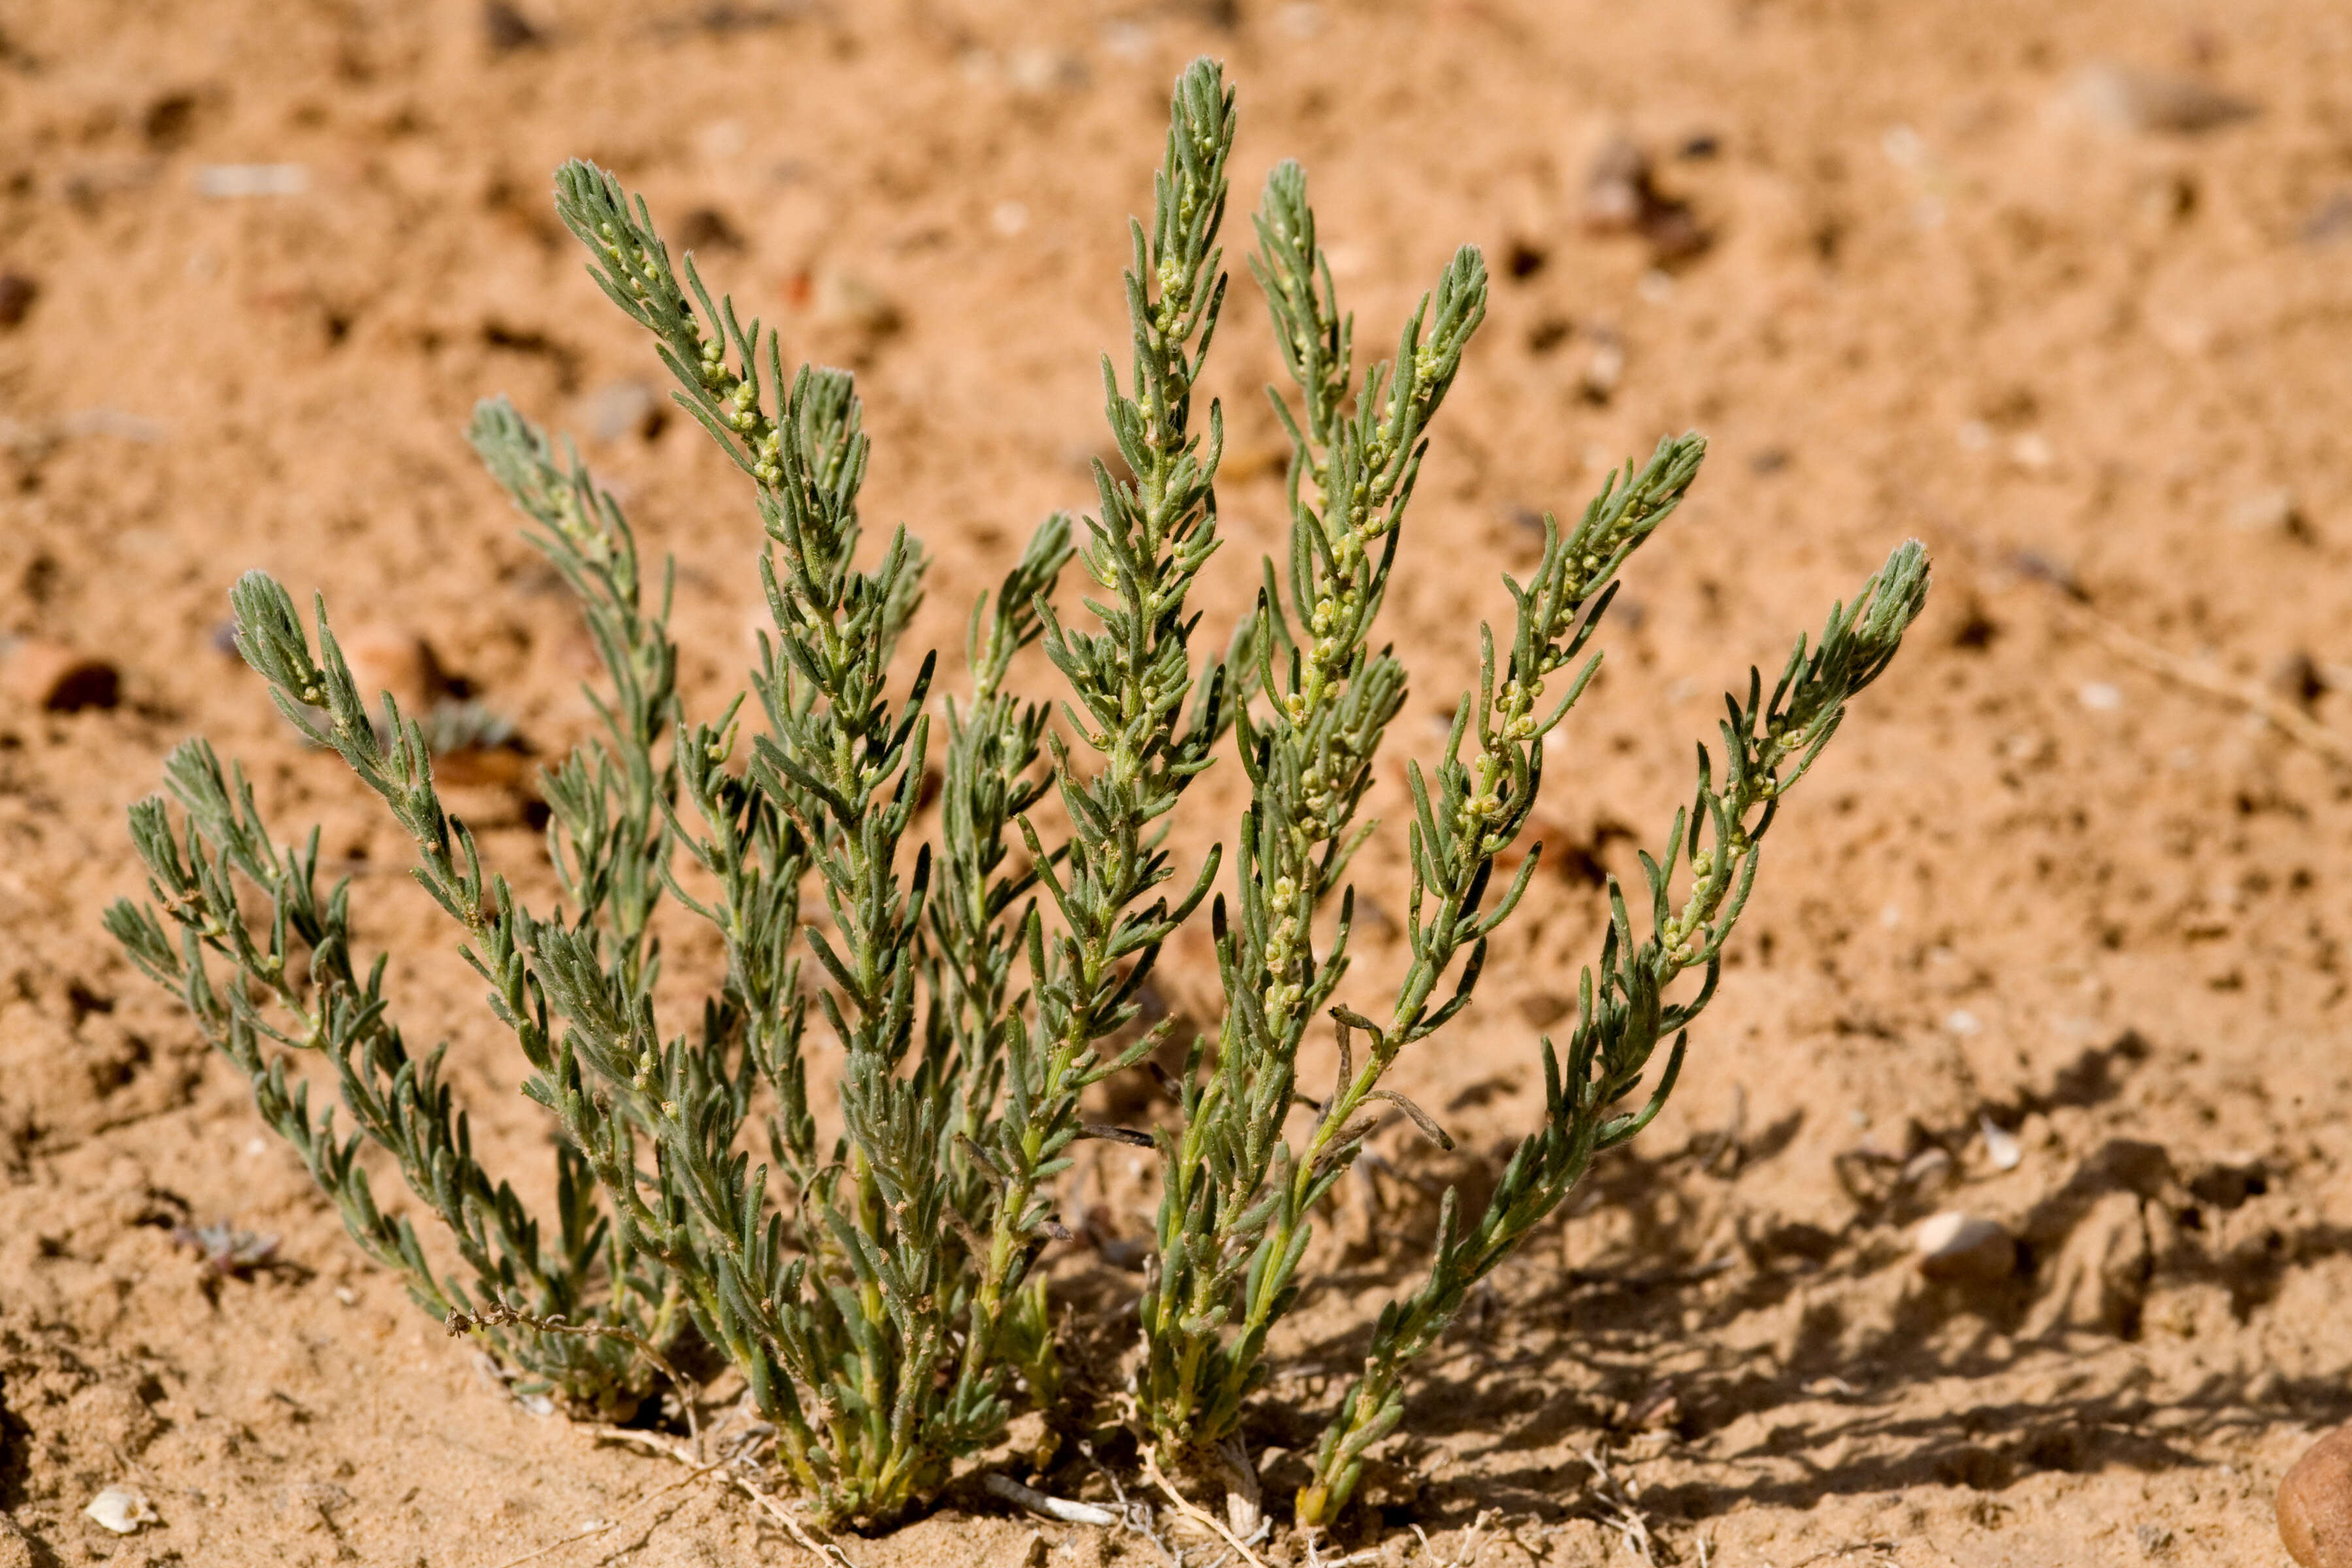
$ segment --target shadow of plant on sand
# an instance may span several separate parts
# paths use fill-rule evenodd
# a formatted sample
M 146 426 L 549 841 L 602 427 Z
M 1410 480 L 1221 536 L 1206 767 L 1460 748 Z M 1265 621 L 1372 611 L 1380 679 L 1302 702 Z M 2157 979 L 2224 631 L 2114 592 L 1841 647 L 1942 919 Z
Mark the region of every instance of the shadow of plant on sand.
M 1575 1512 L 1595 1454 L 1667 1460 L 1644 1475 L 1640 1507 L 1655 1518 L 1711 1519 L 1743 1502 L 1807 1508 L 1825 1498 L 1927 1486 L 1996 1492 L 2035 1472 L 2210 1468 L 2217 1443 L 2291 1419 L 2330 1423 L 2352 1417 L 2352 1391 L 2339 1375 L 2289 1375 L 2260 1366 L 2155 1368 L 2138 1342 L 2151 1331 L 2193 1337 L 2195 1323 L 2150 1324 L 2150 1311 L 2202 1310 L 2242 1322 L 2273 1301 L 2292 1269 L 2352 1253 L 2352 1230 L 2285 1212 L 2259 1165 L 2182 1166 L 2159 1144 L 2111 1136 L 2053 1163 L 2054 1180 L 2013 1217 L 2017 1266 L 2009 1279 L 1975 1286 L 1929 1281 L 1916 1269 L 1907 1227 L 1937 1205 L 1895 1175 L 1921 1150 L 1965 1151 L 1978 1126 L 1914 1127 L 1909 1156 L 1883 1156 L 1847 1186 L 1853 1214 L 1841 1228 L 1788 1222 L 1741 1203 L 1736 1176 L 1780 1156 L 1801 1130 L 1794 1113 L 1743 1139 L 1708 1131 L 1654 1156 L 1629 1151 L 1594 1169 L 1578 1215 L 1612 1211 L 1606 1247 L 1563 1268 L 1559 1246 L 1534 1246 L 1433 1353 L 1405 1426 L 1414 1436 L 1387 1456 L 1389 1522 L 1462 1525 L 1486 1510 L 1549 1518 Z M 1985 1110 L 1996 1124 L 2058 1108 L 2090 1110 L 2118 1099 L 2148 1047 L 2129 1032 L 2064 1064 L 2042 1087 Z M 1264 1421 L 1252 1436 L 1262 1449 L 1299 1442 L 1360 1351 L 1360 1329 L 1300 1347 L 1295 1419 Z M 1381 1288 L 1393 1269 L 1409 1268 L 1426 1176 L 1394 1182 L 1403 1212 L 1381 1218 L 1385 1237 L 1325 1283 L 1336 1296 Z M 1445 1173 L 1474 1203 L 1487 1172 L 1465 1152 Z

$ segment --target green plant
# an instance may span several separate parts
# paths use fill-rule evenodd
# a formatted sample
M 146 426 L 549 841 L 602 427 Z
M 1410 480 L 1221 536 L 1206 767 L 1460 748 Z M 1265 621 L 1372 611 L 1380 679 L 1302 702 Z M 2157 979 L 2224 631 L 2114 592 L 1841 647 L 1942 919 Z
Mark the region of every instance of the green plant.
M 1382 1079 L 1400 1055 L 1469 1005 L 1493 934 L 1528 894 L 1537 854 L 1497 886 L 1541 787 L 1543 741 L 1593 677 L 1591 642 L 1624 563 L 1681 501 L 1703 455 L 1696 436 L 1665 441 L 1547 545 L 1432 766 L 1412 768 L 1410 972 L 1376 1016 L 1342 1004 L 1362 808 L 1407 672 L 1373 637 L 1433 420 L 1486 310 L 1484 263 L 1465 247 L 1403 329 L 1396 358 L 1359 374 L 1299 171 L 1286 163 L 1267 182 L 1253 261 L 1289 375 L 1291 549 L 1223 649 L 1197 650 L 1188 590 L 1214 553 L 1222 411 L 1194 398 L 1225 295 L 1219 235 L 1234 114 L 1218 67 L 1199 62 L 1178 83 L 1150 227 L 1132 226 L 1129 373 L 1103 372 L 1121 472 L 1096 464 L 1098 517 L 1049 517 L 971 618 L 961 694 L 931 704 L 937 654 L 903 675 L 895 656 L 921 597 L 927 559 L 903 530 L 866 551 L 856 506 L 868 451 L 849 376 L 808 367 L 787 378 L 777 338 L 672 265 L 643 201 L 584 163 L 560 173 L 557 205 L 607 296 L 652 333 L 688 409 L 751 479 L 766 537 L 760 570 L 773 625 L 746 692 L 711 720 L 688 721 L 677 695 L 667 586 L 649 588 L 626 518 L 582 466 L 500 401 L 478 410 L 471 439 L 579 598 L 605 668 L 601 732 L 542 776 L 560 903 L 528 910 L 436 793 L 429 733 L 387 697 L 373 717 L 319 605 L 311 635 L 285 589 L 255 573 L 234 590 L 238 647 L 289 720 L 385 799 L 531 1071 L 525 1090 L 557 1120 L 557 1215 L 546 1231 L 481 1163 L 433 1056 L 415 1058 L 389 1016 L 384 962 L 354 958 L 346 885 L 320 890 L 317 847 L 277 847 L 242 777 L 194 741 L 167 764 L 168 794 L 131 811 L 153 903 L 116 905 L 108 922 L 136 964 L 183 997 L 371 1252 L 422 1302 L 577 1410 L 625 1414 L 696 1338 L 738 1368 L 791 1476 L 824 1521 L 890 1520 L 1002 1435 L 1017 1403 L 1058 1415 L 1061 1380 L 1041 1260 L 1074 1142 L 1097 1136 L 1157 1147 L 1163 1191 L 1134 1405 L 1139 1434 L 1198 1474 L 1234 1434 L 1264 1375 L 1267 1333 L 1294 1302 L 1318 1205 L 1361 1151 L 1378 1101 L 1444 1135 Z M 1780 799 L 1828 742 L 1848 699 L 1884 669 L 1925 595 L 1925 557 L 1911 544 L 1796 654 L 1773 695 L 1731 701 L 1719 787 L 1702 748 L 1696 796 L 1647 873 L 1646 936 L 1612 883 L 1611 930 L 1563 1058 L 1545 1041 L 1546 1113 L 1475 1222 L 1446 1203 L 1430 1277 L 1384 1312 L 1297 1504 L 1301 1523 L 1324 1524 L 1347 1502 L 1369 1446 L 1398 1421 L 1402 1371 L 1602 1151 L 1638 1132 L 1670 1093 Z M 1171 1025 L 1136 1033 L 1140 990 L 1167 942 L 1210 894 L 1225 1012 L 1173 1082 L 1176 1115 L 1149 1135 L 1083 1120 L 1087 1089 L 1143 1062 Z M 1164 841 L 1171 812 L 1230 734 L 1253 793 L 1223 892 L 1219 854 L 1182 879 Z M 707 921 L 724 943 L 726 976 L 689 1026 L 665 1034 L 656 1004 L 667 923 Z M 452 1236 L 454 1265 L 373 1201 L 361 1152 L 388 1149 L 415 1198 Z M 1339 1079 L 1320 1103 L 1299 1093 L 1297 1052 L 1322 1018 L 1339 1031 Z M 1035 643 L 1068 686 L 1059 711 L 1005 689 L 1016 654 Z M 294 1053 L 323 1058 L 354 1125 L 346 1134 L 289 1073 Z M 828 1039 L 842 1051 L 838 1095 L 821 1125 L 808 1065 Z M 1074 555 L 1100 593 L 1073 622 L 1052 601 Z M 915 842 L 934 741 L 941 754 L 935 843 Z
M 1410 967 L 1382 1020 L 1338 1004 L 1353 917 L 1345 868 L 1373 826 L 1356 821 L 1385 731 L 1405 700 L 1404 669 L 1373 637 L 1425 440 L 1486 305 L 1486 270 L 1475 249 L 1461 250 L 1404 329 L 1395 358 L 1354 379 L 1352 319 L 1340 313 L 1299 170 L 1285 163 L 1266 182 L 1253 260 L 1298 405 L 1270 393 L 1290 438 L 1291 551 L 1281 579 L 1269 561 L 1250 635 L 1265 700 L 1239 715 L 1239 749 L 1254 794 L 1240 830 L 1234 910 L 1214 910 L 1226 1005 L 1212 1060 L 1202 1039 L 1183 1075 L 1181 1124 L 1162 1134 L 1158 1276 L 1142 1304 L 1149 1353 L 1140 1403 L 1159 1438 L 1198 1452 L 1234 1435 L 1247 1397 L 1264 1382 L 1266 1332 L 1293 1303 L 1315 1206 L 1352 1164 L 1383 1100 L 1442 1143 L 1447 1139 L 1427 1112 L 1380 1084 L 1404 1047 L 1440 1030 L 1471 1001 L 1491 936 L 1520 905 L 1538 860 L 1537 845 L 1497 894 L 1493 873 L 1524 832 L 1541 784 L 1544 737 L 1563 720 L 1599 668 L 1599 653 L 1584 658 L 1625 562 L 1675 508 L 1696 475 L 1705 446 L 1695 435 L 1662 442 L 1646 467 L 1612 477 L 1566 535 L 1548 517 L 1544 554 L 1526 584 L 1507 579 L 1517 613 L 1507 650 L 1483 627 L 1480 688 L 1463 695 L 1433 769 L 1412 763 Z M 1565 1066 L 1544 1039 L 1545 1121 L 1515 1152 L 1485 1214 L 1465 1227 L 1447 1191 L 1428 1280 L 1381 1313 L 1363 1370 L 1318 1447 L 1314 1480 L 1297 1500 L 1300 1523 L 1326 1524 L 1354 1489 L 1365 1450 L 1402 1416 L 1401 1370 L 1450 1324 L 1466 1293 L 1563 1199 L 1597 1152 L 1630 1139 L 1662 1109 L 1682 1066 L 1687 1029 L 1714 994 L 1723 945 L 1745 904 L 1777 803 L 1826 746 L 1851 696 L 1882 673 L 1925 599 L 1925 552 L 1907 543 L 1828 623 L 1810 652 L 1802 638 L 1768 703 L 1756 677 L 1722 727 L 1727 774 L 1718 790 L 1703 746 L 1695 805 L 1675 818 L 1660 859 L 1642 857 L 1651 903 L 1648 936 L 1639 939 L 1616 884 L 1598 979 L 1588 970 Z M 1328 1015 L 1338 1033 L 1340 1069 L 1297 1145 L 1285 1131 L 1299 1101 L 1296 1057 L 1309 1027 Z M 1646 1099 L 1623 1110 L 1667 1036 L 1670 1057 Z M 1336 890 L 1341 902 L 1328 948 L 1317 951 L 1317 915 Z M 1694 967 L 1706 973 L 1695 994 L 1669 1003 L 1670 984 Z M 1683 860 L 1690 873 L 1678 908 L 1669 888 Z

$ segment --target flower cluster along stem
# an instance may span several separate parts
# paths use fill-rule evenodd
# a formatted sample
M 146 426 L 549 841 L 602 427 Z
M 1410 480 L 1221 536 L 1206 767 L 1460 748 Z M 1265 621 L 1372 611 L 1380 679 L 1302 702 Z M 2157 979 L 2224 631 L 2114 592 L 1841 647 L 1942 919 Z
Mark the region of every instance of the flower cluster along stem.
M 1097 1045 L 1138 1016 L 1137 994 L 1167 937 L 1198 905 L 1216 870 L 1214 853 L 1183 900 L 1141 902 L 1173 874 L 1158 829 L 1233 719 L 1224 661 L 1194 668 L 1186 595 L 1218 545 L 1213 481 L 1223 446 L 1223 412 L 1211 402 L 1205 436 L 1192 426 L 1192 394 L 1213 336 L 1226 286 L 1216 239 L 1226 200 L 1225 169 L 1234 128 L 1233 96 L 1213 63 L 1200 62 L 1177 84 L 1151 228 L 1132 225 L 1133 262 L 1125 280 L 1132 334 L 1131 391 L 1123 391 L 1108 357 L 1102 363 L 1108 417 L 1128 479 L 1095 463 L 1099 517 L 1087 519 L 1084 564 L 1109 601 L 1094 605 L 1103 629 L 1090 633 L 1066 625 L 1040 600 L 1043 647 L 1071 688 L 1065 711 L 1080 742 L 1101 757 L 1101 771 L 1082 778 L 1060 739 L 1050 738 L 1056 784 L 1074 828 L 1068 840 L 1050 852 L 1024 816 L 1019 827 L 1061 926 L 1050 938 L 1034 924 L 1028 946 L 1037 1000 L 1034 1023 L 1017 1034 L 1010 1096 L 995 1147 L 1005 1178 L 979 1289 L 974 1343 L 984 1354 L 1042 1247 L 1043 1185 L 1068 1164 L 1081 1093 L 1114 1071 L 1135 1065 L 1158 1041 L 1150 1032 L 1115 1058 L 1099 1055 Z
M 1307 1215 L 1324 1173 L 1314 1158 L 1293 1163 L 1279 1133 L 1294 1095 L 1296 1054 L 1305 1028 L 1346 973 L 1347 913 L 1330 952 L 1316 951 L 1314 917 L 1370 826 L 1355 827 L 1378 745 L 1406 696 L 1402 666 L 1370 645 L 1423 452 L 1422 431 L 1440 404 L 1485 310 L 1486 270 L 1475 249 L 1460 253 L 1404 328 L 1396 359 L 1373 367 L 1355 387 L 1351 321 L 1339 313 L 1299 169 L 1284 163 L 1270 175 L 1255 225 L 1260 244 L 1251 266 L 1265 292 L 1300 406 L 1269 393 L 1294 445 L 1288 479 L 1293 527 L 1286 583 L 1269 561 L 1251 634 L 1266 717 L 1240 716 L 1241 748 L 1255 799 L 1242 827 L 1233 922 L 1220 900 L 1220 958 L 1231 999 L 1212 1077 L 1186 1099 L 1184 1134 L 1165 1146 L 1160 1221 L 1165 1279 L 1146 1299 L 1147 1409 L 1160 1437 L 1194 1458 L 1228 1435 L 1257 1378 L 1265 1331 L 1288 1301 Z

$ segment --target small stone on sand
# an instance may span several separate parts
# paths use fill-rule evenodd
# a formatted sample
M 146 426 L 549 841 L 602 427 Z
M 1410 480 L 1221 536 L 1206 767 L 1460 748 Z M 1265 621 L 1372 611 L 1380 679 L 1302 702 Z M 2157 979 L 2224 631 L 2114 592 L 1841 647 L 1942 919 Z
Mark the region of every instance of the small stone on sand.
M 1979 1130 L 1990 1163 L 1996 1171 L 2006 1172 L 2016 1168 L 2022 1160 L 2022 1149 L 2016 1136 L 1987 1116 L 1979 1114 Z
M 2294 1562 L 2305 1568 L 2352 1568 L 2352 1427 L 2343 1427 L 2327 1434 L 2300 1458 L 2284 1477 L 2276 1498 L 2276 1519 L 2281 1541 Z
M 100 1492 L 82 1510 L 101 1527 L 117 1534 L 131 1534 L 144 1524 L 157 1521 L 158 1516 L 147 1500 L 137 1491 L 111 1486 Z
M 2197 133 L 2259 114 L 2260 105 L 2196 79 L 2102 62 L 2087 68 L 2075 81 L 2076 100 L 2095 116 L 2127 131 Z
M 1943 1211 L 1923 1222 L 1915 1235 L 1916 1263 L 1922 1276 L 1937 1282 L 1990 1284 L 2005 1280 L 2014 1272 L 2017 1259 L 2016 1244 L 2005 1228 L 1996 1222 L 1957 1211 Z
M 1941 1148 L 1929 1147 L 1912 1158 L 1904 1167 L 1903 1178 L 1915 1193 L 1925 1194 L 1938 1191 L 1950 1184 L 1954 1173 L 1954 1163 L 1949 1153 Z
M 633 434 L 649 437 L 658 429 L 658 419 L 666 413 L 662 401 L 646 382 L 631 379 L 604 384 L 589 394 L 580 405 L 580 420 L 592 438 L 608 443 Z
M 441 684 L 437 664 L 427 644 L 415 634 L 387 626 L 362 624 L 338 635 L 339 644 L 351 670 L 362 704 L 373 713 L 380 707 L 382 695 L 388 690 L 409 716 L 422 715 Z
M 32 279 L 15 272 L 0 273 L 0 330 L 12 329 L 22 323 L 39 293 L 38 286 Z
M 68 712 L 116 707 L 120 695 L 120 676 L 114 665 L 50 640 L 35 637 L 17 642 L 0 664 L 0 685 L 18 699 L 50 711 Z

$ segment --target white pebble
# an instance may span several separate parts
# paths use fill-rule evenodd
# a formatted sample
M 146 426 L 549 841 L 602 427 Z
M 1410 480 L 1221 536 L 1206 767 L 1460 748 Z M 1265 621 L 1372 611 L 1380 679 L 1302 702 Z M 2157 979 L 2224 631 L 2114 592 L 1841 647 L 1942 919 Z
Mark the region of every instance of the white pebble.
M 2078 699 L 2084 707 L 2097 711 L 2113 711 L 2122 707 L 2123 694 L 2118 687 L 2107 682 L 2087 682 L 2078 689 Z
M 1985 1116 L 1979 1115 L 1980 1131 L 1990 1163 L 1996 1170 L 2005 1172 L 2016 1168 L 2022 1159 L 2021 1145 L 2013 1135 Z
M 1953 1172 L 1953 1163 L 1949 1154 L 1941 1148 L 1930 1147 L 1913 1158 L 1903 1169 L 1903 1178 L 1915 1191 L 1923 1193 L 1934 1191 L 1949 1184 Z
M 131 1533 L 145 1524 L 158 1521 L 159 1516 L 145 1498 L 134 1490 L 110 1486 L 100 1492 L 85 1507 L 84 1513 L 103 1528 L 117 1534 Z
M 2009 1278 L 2016 1267 L 2016 1243 L 1999 1223 L 1957 1211 L 1943 1211 L 1922 1222 L 1915 1237 L 1916 1264 L 1921 1273 L 1930 1279 L 1951 1282 L 1995 1283 Z
M 307 167 L 299 163 L 207 164 L 196 170 L 195 184 L 200 195 L 218 199 L 301 195 L 308 188 Z
M 2226 525 L 2234 531 L 2248 532 L 2284 531 L 2293 528 L 2297 517 L 2296 499 L 2292 489 L 2273 487 L 2246 495 L 2231 507 L 2226 517 Z

